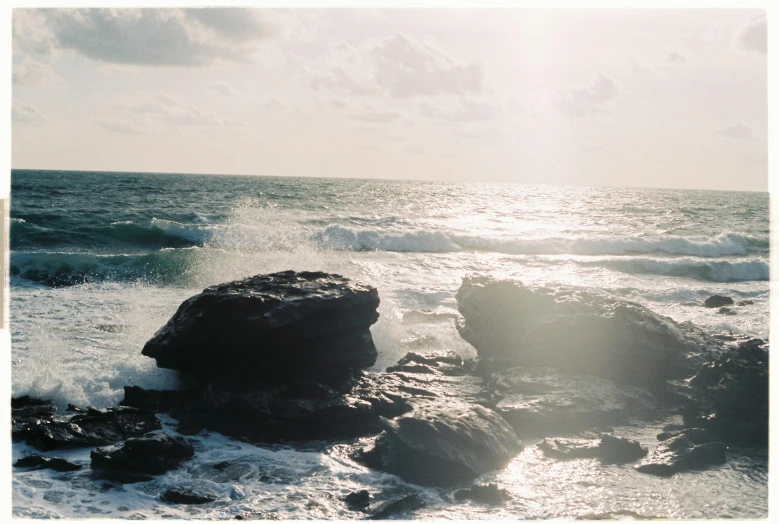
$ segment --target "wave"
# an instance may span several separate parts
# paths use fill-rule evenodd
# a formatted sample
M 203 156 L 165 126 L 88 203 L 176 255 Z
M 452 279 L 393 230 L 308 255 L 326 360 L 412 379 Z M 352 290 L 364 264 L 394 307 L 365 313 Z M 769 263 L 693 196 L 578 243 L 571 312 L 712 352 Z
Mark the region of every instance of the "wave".
M 114 249 L 127 247 L 146 249 L 176 248 L 202 246 L 212 238 L 215 228 L 211 226 L 196 224 L 184 224 L 168 220 L 153 218 L 150 222 L 138 224 L 130 221 L 116 222 L 108 225 L 93 227 L 80 227 L 69 230 L 43 227 L 20 219 L 12 219 L 10 235 L 11 249 L 33 249 L 58 247 L 69 247 L 83 249 Z
M 528 239 L 518 238 L 501 238 L 458 234 L 420 229 L 400 232 L 371 229 L 357 229 L 340 225 L 330 225 L 320 232 L 314 234 L 315 241 L 323 248 L 360 251 L 375 250 L 406 252 L 448 252 L 473 250 L 511 254 L 542 255 L 564 254 L 581 255 L 626 255 L 659 252 L 667 254 L 702 257 L 713 257 L 733 255 L 745 255 L 754 251 L 766 251 L 769 246 L 769 239 L 733 232 L 726 232 L 714 237 L 684 237 L 671 235 L 650 237 L 626 237 L 614 236 Z
M 330 225 L 320 232 L 314 233 L 314 239 L 322 248 L 339 250 L 368 251 L 376 250 L 400 252 L 448 252 L 461 250 L 446 233 L 438 231 L 418 230 L 403 232 L 387 232 L 368 229 L 359 230 L 339 225 Z
M 578 265 L 594 267 L 604 267 L 617 271 L 634 274 L 649 274 L 690 278 L 698 280 L 715 282 L 764 281 L 770 280 L 770 266 L 768 261 L 761 259 L 731 260 L 702 260 L 688 257 L 676 259 L 659 259 L 639 257 L 622 259 L 616 258 L 587 261 L 575 261 Z
M 194 247 L 185 249 L 165 249 L 145 255 L 99 255 L 80 253 L 36 253 L 12 252 L 10 256 L 10 273 L 12 277 L 56 287 L 92 282 L 115 281 L 125 282 L 138 280 L 157 284 L 174 284 L 181 281 L 194 262 Z

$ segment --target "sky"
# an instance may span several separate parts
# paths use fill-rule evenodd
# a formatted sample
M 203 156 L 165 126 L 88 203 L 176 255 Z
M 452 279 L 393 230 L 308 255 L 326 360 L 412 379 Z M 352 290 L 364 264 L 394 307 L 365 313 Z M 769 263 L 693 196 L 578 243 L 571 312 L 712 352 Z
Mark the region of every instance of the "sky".
M 766 16 L 764 10 L 714 10 L 360 9 L 124 8 L 120 9 L 14 9 L 12 16 L 12 88 L 11 163 L 13 168 L 408 179 L 749 190 L 768 190 Z

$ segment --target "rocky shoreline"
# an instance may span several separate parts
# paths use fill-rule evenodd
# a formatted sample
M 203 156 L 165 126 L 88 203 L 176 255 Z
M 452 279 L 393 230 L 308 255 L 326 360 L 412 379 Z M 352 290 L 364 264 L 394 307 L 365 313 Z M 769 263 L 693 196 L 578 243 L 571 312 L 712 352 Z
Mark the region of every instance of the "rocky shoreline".
M 541 451 L 555 459 L 586 458 L 633 465 L 637 471 L 659 477 L 726 462 L 728 446 L 766 448 L 768 439 L 768 344 L 759 339 L 726 342 L 689 324 L 680 324 L 636 304 L 573 289 L 536 287 L 481 277 L 466 278 L 457 294 L 461 336 L 475 347 L 479 356 L 465 361 L 456 352 L 410 353 L 383 372 L 368 371 L 378 356 L 369 328 L 378 319 L 379 291 L 340 276 L 323 273 L 286 271 L 213 286 L 187 300 L 144 347 L 143 354 L 156 359 L 158 366 L 178 370 L 186 387 L 177 391 L 148 390 L 127 385 L 121 406 L 100 410 L 70 406 L 71 412 L 61 417 L 49 401 L 27 397 L 12 398 L 12 437 L 46 453 L 73 447 L 93 448 L 90 465 L 96 479 L 119 483 L 145 481 L 190 459 L 195 452 L 186 438 L 165 435 L 156 414 L 165 413 L 178 420 L 178 433 L 191 436 L 205 429 L 253 443 L 296 445 L 313 441 L 347 446 L 349 456 L 366 467 L 394 474 L 410 483 L 427 486 L 459 486 L 474 482 L 483 473 L 504 468 L 523 446 L 522 439 L 542 438 Z M 378 501 L 375 494 L 356 492 L 343 501 L 355 514 L 379 519 L 418 508 L 423 502 L 412 494 Z M 607 426 L 658 420 L 673 412 L 682 415 L 684 423 L 658 434 L 658 444 L 652 451 L 617 435 Z M 498 486 L 474 484 L 457 492 L 459 497 L 499 504 L 504 495 Z M 78 466 L 54 457 L 32 455 L 15 462 L 15 468 L 54 468 L 63 472 Z M 159 494 L 168 503 L 199 504 L 214 501 L 207 493 L 190 493 L 183 489 Z

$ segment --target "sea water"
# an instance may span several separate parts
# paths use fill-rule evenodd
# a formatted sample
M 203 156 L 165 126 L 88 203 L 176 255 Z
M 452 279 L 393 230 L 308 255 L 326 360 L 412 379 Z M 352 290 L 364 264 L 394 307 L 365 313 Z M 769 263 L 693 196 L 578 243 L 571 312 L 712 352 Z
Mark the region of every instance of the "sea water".
M 126 384 L 166 390 L 177 387 L 175 372 L 159 369 L 139 351 L 185 299 L 210 285 L 252 275 L 289 269 L 332 271 L 377 287 L 380 297 L 380 319 L 371 329 L 379 354 L 374 369 L 381 370 L 410 351 L 454 350 L 465 358 L 476 356 L 474 348 L 460 338 L 454 325 L 459 314 L 454 296 L 463 276 L 480 274 L 532 283 L 574 285 L 636 302 L 677 321 L 691 321 L 711 333 L 730 333 L 769 338 L 769 201 L 767 193 L 377 180 L 15 170 L 11 176 L 10 295 L 13 396 L 27 394 L 53 400 L 62 411 L 68 405 L 105 407 L 119 404 Z M 339 445 L 254 446 L 211 432 L 194 436 L 196 458 L 150 482 L 111 487 L 89 478 L 89 449 L 50 452 L 86 466 L 80 473 L 13 472 L 13 514 L 18 517 L 194 518 L 227 519 L 244 512 L 283 519 L 358 518 L 340 499 L 353 490 L 391 493 L 418 490 L 427 505 L 410 516 L 421 519 L 614 518 L 764 518 L 767 514 L 767 458 L 764 452 L 731 449 L 726 465 L 661 479 L 636 472 L 629 466 L 602 465 L 593 459 L 560 462 L 545 457 L 530 441 L 505 470 L 484 474 L 477 482 L 496 482 L 513 495 L 501 508 L 453 501 L 451 489 L 424 489 L 353 463 Z M 206 506 L 175 506 L 158 500 L 167 486 L 206 486 L 221 497 Z M 654 425 L 614 428 L 617 435 L 635 438 L 652 449 L 661 426 L 672 419 Z M 713 293 L 751 302 L 727 316 L 701 305 Z M 84 283 L 52 288 L 38 280 L 43 272 Z M 212 464 L 229 460 L 232 474 L 214 477 Z M 13 460 L 35 451 L 24 444 L 13 444 Z M 166 431 L 175 435 L 175 421 L 161 415 Z

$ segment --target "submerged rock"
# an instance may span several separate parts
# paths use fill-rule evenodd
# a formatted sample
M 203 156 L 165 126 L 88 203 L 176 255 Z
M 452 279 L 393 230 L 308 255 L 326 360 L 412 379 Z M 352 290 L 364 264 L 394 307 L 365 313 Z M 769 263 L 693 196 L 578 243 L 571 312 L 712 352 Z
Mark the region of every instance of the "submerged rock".
M 716 312 L 719 314 L 732 316 L 734 315 L 738 315 L 736 311 L 730 308 L 726 307 L 722 307 Z
M 369 520 L 385 520 L 392 516 L 403 512 L 412 511 L 425 506 L 424 501 L 415 493 L 377 503 L 367 510 L 370 514 Z
M 72 463 L 62 458 L 56 457 L 44 457 L 40 455 L 34 454 L 19 459 L 12 465 L 15 467 L 41 469 L 52 469 L 59 472 L 75 471 L 81 469 L 83 466 Z
M 423 485 L 439 485 L 444 486 L 472 479 L 484 472 L 504 468 L 522 446 L 511 427 L 496 413 L 480 405 L 448 402 L 442 403 L 425 403 L 419 402 L 412 411 L 393 420 L 381 419 L 386 430 L 375 439 L 372 447 L 357 454 L 355 458 L 370 467 L 398 475 L 406 481 Z
M 696 444 L 684 434 L 680 434 L 661 443 L 648 458 L 634 468 L 638 471 L 659 476 L 670 476 L 678 472 L 694 469 L 701 469 L 724 463 L 726 459 L 726 445 L 721 442 L 712 442 L 701 444 Z
M 179 488 L 171 488 L 165 491 L 160 497 L 162 501 L 177 504 L 203 504 L 216 501 L 219 498 L 218 495 L 209 491 L 183 488 L 177 487 Z
M 732 298 L 725 296 L 718 295 L 714 295 L 707 298 L 704 302 L 704 307 L 711 308 L 717 308 L 728 305 L 732 305 L 734 302 Z
M 507 490 L 500 488 L 495 484 L 490 484 L 486 485 L 475 485 L 469 488 L 461 489 L 454 492 L 454 499 L 459 502 L 466 500 L 470 500 L 481 503 L 491 505 L 500 505 L 511 499 L 511 495 Z
M 656 414 L 659 404 L 653 395 L 639 388 L 617 384 L 607 379 L 589 375 L 570 375 L 559 373 L 552 369 L 515 367 L 499 362 L 482 362 L 477 363 L 480 372 L 488 378 L 488 387 L 497 399 L 495 408 L 511 425 L 521 437 L 533 437 L 577 431 L 625 421 L 631 418 L 647 418 Z
M 353 511 L 365 509 L 369 506 L 371 501 L 371 497 L 370 493 L 366 490 L 361 490 L 357 492 L 351 492 L 345 497 L 343 499 L 349 509 Z
M 375 288 L 352 282 L 342 276 L 318 272 L 303 272 L 285 271 L 212 286 L 182 303 L 178 310 L 144 347 L 142 353 L 157 360 L 157 366 L 179 370 L 185 374 L 203 379 L 221 379 L 230 384 L 240 382 L 256 387 L 266 387 L 270 384 L 281 384 L 296 379 L 316 379 L 324 383 L 349 370 L 358 370 L 371 366 L 378 355 L 368 328 L 378 319 L 379 296 Z
M 561 438 L 545 439 L 539 444 L 539 448 L 548 456 L 560 459 L 593 458 L 598 458 L 602 463 L 622 464 L 635 461 L 647 455 L 648 451 L 635 441 L 607 434 L 603 434 L 598 440 L 580 439 L 567 439 Z
M 655 313 L 641 305 L 574 288 L 552 288 L 524 285 L 516 281 L 501 281 L 483 277 L 464 278 L 456 296 L 459 310 L 464 319 L 457 324 L 461 336 L 475 347 L 480 357 L 507 359 L 520 366 L 554 368 L 563 373 L 596 375 L 618 382 L 653 389 L 664 389 L 666 380 L 685 378 L 695 372 L 701 364 L 712 358 L 710 350 L 722 344 L 690 325 L 681 324 Z
M 194 456 L 193 446 L 182 438 L 161 434 L 151 436 L 128 439 L 121 447 L 112 450 L 103 448 L 99 448 L 91 453 L 91 468 L 134 474 L 161 474 L 178 466 L 180 462 Z

